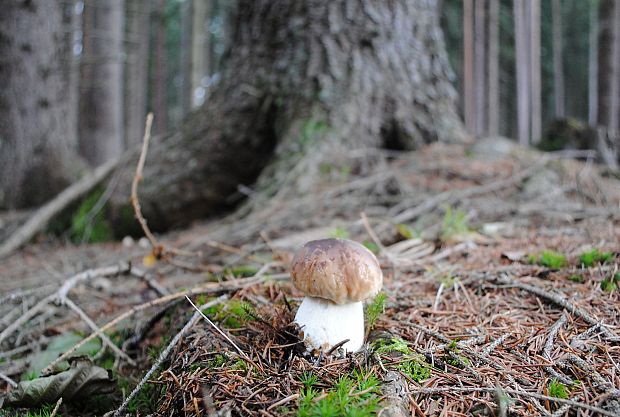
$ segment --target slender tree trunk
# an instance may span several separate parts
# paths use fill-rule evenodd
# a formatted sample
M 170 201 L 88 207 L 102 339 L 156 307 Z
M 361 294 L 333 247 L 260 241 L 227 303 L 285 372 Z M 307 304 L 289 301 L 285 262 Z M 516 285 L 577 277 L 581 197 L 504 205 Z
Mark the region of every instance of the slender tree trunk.
M 194 108 L 202 103 L 196 94 L 202 87 L 203 78 L 209 74 L 209 57 L 210 57 L 208 40 L 209 36 L 208 27 L 208 17 L 210 14 L 210 9 L 212 0 L 193 0 L 192 27 L 192 44 L 191 49 L 192 57 L 191 80 L 191 91 L 192 95 L 191 108 Z
M 488 89 L 488 134 L 491 136 L 497 136 L 499 132 L 500 100 L 499 79 L 499 16 L 500 0 L 490 0 L 489 9 L 489 35 L 488 58 L 488 78 L 489 82 Z
M 192 47 L 193 41 L 193 20 L 192 15 L 194 11 L 192 1 L 186 0 L 180 4 L 180 22 L 181 28 L 180 47 L 180 79 L 179 98 L 182 118 L 190 111 L 193 93 L 191 81 L 192 68 L 194 59 Z
M 124 16 L 124 0 L 94 0 L 85 2 L 83 17 L 83 52 L 80 67 L 80 103 L 79 134 L 80 152 L 93 166 L 97 166 L 112 158 L 121 154 L 124 148 L 123 131 L 123 38 Z
M 485 11 L 485 0 L 476 0 L 475 5 L 475 49 L 474 53 L 475 57 L 475 89 L 476 135 L 478 136 L 486 134 L 485 129 L 486 124 L 485 109 L 486 84 L 485 69 L 485 53 L 486 39 L 485 28 L 486 24 Z
M 517 137 L 520 144 L 528 146 L 530 139 L 530 89 L 528 73 L 530 68 L 529 63 L 528 47 L 525 16 L 525 0 L 514 0 L 515 51 L 515 60 L 517 84 Z
M 476 135 L 475 93 L 474 60 L 474 0 L 463 0 L 464 7 L 463 28 L 463 37 L 464 41 L 463 48 L 464 59 L 463 72 L 463 83 L 464 87 L 463 96 L 463 103 L 465 126 L 467 132 Z
M 529 21 L 530 27 L 530 63 L 531 113 L 531 137 L 532 143 L 536 143 L 540 142 L 542 134 L 541 87 L 540 42 L 540 0 L 530 0 L 529 6 L 530 8 L 530 17 Z
M 609 106 L 609 121 L 608 125 L 609 129 L 617 135 L 620 125 L 620 5 L 616 1 L 614 4 L 613 23 L 612 29 L 613 37 L 611 62 L 611 80 Z
M 432 141 L 456 141 L 465 139 L 455 108 L 456 96 L 434 2 L 423 0 L 398 0 L 387 2 L 360 0 L 240 0 L 233 20 L 232 47 L 224 56 L 221 79 L 203 106 L 188 117 L 179 132 L 154 146 L 149 154 L 140 191 L 141 205 L 150 225 L 160 229 L 184 224 L 226 207 L 239 185 L 252 185 L 260 174 L 256 187 L 262 196 L 277 191 L 284 180 L 298 194 L 306 193 L 320 175 L 320 167 L 324 162 L 345 164 L 337 159 L 360 147 L 386 147 L 394 149 L 412 149 Z M 117 195 L 113 201 L 127 205 L 127 195 Z
M 67 73 L 67 39 L 63 34 L 63 12 L 61 3 L 56 1 L 34 2 L 9 0 L 3 2 L 0 17 L 0 207 L 13 208 L 40 204 L 63 189 L 76 176 L 79 163 L 76 157 L 76 136 L 72 119 L 70 78 Z
M 564 76 L 562 52 L 562 13 L 560 0 L 552 0 L 552 26 L 553 60 L 554 88 L 554 98 L 555 104 L 554 109 L 556 118 L 565 118 L 565 103 L 564 80 Z
M 598 1 L 590 0 L 589 35 L 589 49 L 588 58 L 589 62 L 588 67 L 588 122 L 590 126 L 594 126 L 597 124 L 598 104 L 598 35 L 599 31 L 598 18 Z
M 126 0 L 126 62 L 124 95 L 125 125 L 125 143 L 128 148 L 134 147 L 141 142 L 143 133 L 146 114 L 148 74 L 150 11 L 151 0 Z
M 153 129 L 155 134 L 162 134 L 167 131 L 167 121 L 168 115 L 166 93 L 166 81 L 167 77 L 166 62 L 166 23 L 165 18 L 166 0 L 158 0 L 155 22 L 155 30 L 154 83 L 153 103 L 154 115 L 154 127 Z

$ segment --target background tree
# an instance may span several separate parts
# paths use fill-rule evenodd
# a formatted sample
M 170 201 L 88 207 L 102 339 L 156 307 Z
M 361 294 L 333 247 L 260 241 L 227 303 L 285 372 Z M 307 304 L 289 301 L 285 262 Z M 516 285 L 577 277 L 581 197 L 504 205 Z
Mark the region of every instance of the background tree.
M 129 148 L 137 145 L 142 139 L 147 108 L 147 98 L 148 76 L 151 0 L 126 0 L 126 12 L 125 47 L 124 110 L 125 140 L 125 146 Z
M 562 39 L 562 17 L 560 0 L 552 0 L 553 44 L 553 76 L 554 90 L 555 112 L 555 117 L 562 118 L 565 116 L 564 97 L 564 83 L 563 60 L 562 56 L 563 52 Z
M 79 134 L 80 152 L 93 166 L 97 166 L 111 158 L 120 155 L 124 149 L 123 132 L 123 50 L 124 0 L 92 0 L 84 3 L 83 24 L 83 51 L 80 64 L 80 103 Z
M 488 25 L 489 29 L 488 44 L 488 97 L 487 101 L 488 129 L 487 133 L 491 136 L 495 136 L 499 134 L 500 96 L 499 50 L 500 32 L 499 20 L 500 4 L 500 0 L 490 0 L 489 7 L 489 14 Z
M 63 7 L 60 2 L 29 2 L 10 0 L 3 3 L 0 15 L 0 207 L 21 207 L 39 204 L 60 191 L 74 178 L 81 164 L 75 156 L 77 145 L 74 119 L 72 113 L 70 78 L 66 72 L 71 50 L 63 33 Z

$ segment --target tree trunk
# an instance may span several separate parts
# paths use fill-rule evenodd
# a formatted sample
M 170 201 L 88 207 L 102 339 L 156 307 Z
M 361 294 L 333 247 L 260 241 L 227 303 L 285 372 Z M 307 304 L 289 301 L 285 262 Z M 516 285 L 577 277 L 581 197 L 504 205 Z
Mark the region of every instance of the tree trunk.
M 463 103 L 465 127 L 468 132 L 475 135 L 476 131 L 475 98 L 474 54 L 474 0 L 464 0 L 463 5 L 463 52 L 464 56 L 463 61 Z
M 203 78 L 209 74 L 209 59 L 210 55 L 209 50 L 209 42 L 208 19 L 210 15 L 210 8 L 212 0 L 193 0 L 192 5 L 192 33 L 191 52 L 192 56 L 191 65 L 191 108 L 194 108 L 203 103 L 196 94 L 203 86 Z
M 167 130 L 167 119 L 168 117 L 166 93 L 166 81 L 167 77 L 166 64 L 166 18 L 165 14 L 166 8 L 166 0 L 159 0 L 157 5 L 155 23 L 154 79 L 153 86 L 154 91 L 153 95 L 154 123 L 154 133 L 159 134 L 164 134 Z
M 497 136 L 499 132 L 500 100 L 499 79 L 499 18 L 500 0 L 491 0 L 489 6 L 489 35 L 488 58 L 488 78 L 489 82 L 488 89 L 488 105 L 487 109 L 488 121 L 488 134 L 491 136 Z
M 448 64 L 435 3 L 422 0 L 379 2 L 363 0 L 312 0 L 304 2 L 293 0 L 240 0 L 233 21 L 232 47 L 225 55 L 221 79 L 204 105 L 184 122 L 180 132 L 155 145 L 148 157 L 140 192 L 143 211 L 151 226 L 157 229 L 183 225 L 230 205 L 240 185 L 251 185 L 258 179 L 257 189 L 266 194 L 278 191 L 281 174 L 300 195 L 308 190 L 308 185 L 317 179 L 322 162 L 337 163 L 337 157 L 359 147 L 384 147 L 392 149 L 412 149 L 433 141 L 460 141 L 464 139 L 461 123 L 455 111 L 456 94 L 450 81 L 452 74 Z M 116 196 L 116 215 L 127 201 L 127 195 Z
M 127 148 L 135 147 L 141 142 L 143 134 L 146 114 L 148 74 L 150 13 L 151 0 L 126 0 L 126 55 L 124 100 L 125 120 L 125 144 Z
M 40 204 L 63 189 L 75 176 L 79 164 L 76 158 L 76 137 L 71 115 L 71 99 L 70 77 L 62 70 L 67 68 L 67 43 L 63 31 L 63 13 L 61 3 L 56 1 L 40 2 L 10 0 L 3 2 L 0 18 L 0 207 L 15 208 Z
M 476 112 L 475 131 L 477 137 L 485 134 L 485 128 L 486 124 L 485 111 L 486 80 L 485 73 L 485 28 L 486 24 L 485 11 L 485 0 L 476 0 L 475 5 L 475 27 L 474 56 L 475 62 L 474 66 L 475 76 L 475 114 Z
M 561 5 L 560 0 L 552 0 L 552 33 L 553 55 L 553 67 L 555 114 L 556 118 L 565 118 L 565 109 L 564 102 L 565 98 L 564 89 L 564 77 L 562 53 L 562 22 Z
M 80 75 L 80 111 L 79 124 L 80 152 L 93 166 L 97 166 L 114 157 L 120 155 L 124 148 L 123 139 L 123 67 L 122 57 L 123 41 L 124 0 L 93 0 L 85 3 L 83 17 L 83 50 Z
M 181 28 L 180 45 L 180 69 L 179 74 L 180 78 L 179 89 L 179 98 L 181 113 L 182 118 L 190 111 L 192 99 L 192 86 L 191 81 L 192 65 L 194 57 L 192 49 L 193 39 L 193 18 L 192 20 L 193 6 L 191 0 L 185 0 L 180 5 L 180 24 Z
M 530 57 L 529 61 L 530 65 L 530 81 L 531 117 L 531 141 L 535 144 L 540 142 L 542 134 L 541 90 L 540 40 L 540 0 L 529 0 L 529 29 L 530 41 L 529 45 Z
M 598 6 L 596 1 L 590 1 L 589 33 L 588 72 L 588 121 L 589 125 L 594 126 L 597 124 L 598 106 L 598 36 L 599 31 L 598 18 Z
M 525 13 L 525 0 L 514 0 L 515 51 L 515 67 L 517 82 L 517 137 L 520 144 L 525 145 L 529 145 L 530 135 L 530 87 L 528 74 L 529 72 L 529 61 L 528 48 Z

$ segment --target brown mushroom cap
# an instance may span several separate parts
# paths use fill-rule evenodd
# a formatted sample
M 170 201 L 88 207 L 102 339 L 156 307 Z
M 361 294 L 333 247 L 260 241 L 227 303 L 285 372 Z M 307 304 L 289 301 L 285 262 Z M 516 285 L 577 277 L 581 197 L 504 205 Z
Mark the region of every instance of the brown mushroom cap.
M 372 252 L 359 243 L 344 239 L 335 239 L 331 238 L 307 242 L 294 256 L 291 275 L 295 286 L 309 296 L 327 299 L 339 304 L 362 301 L 376 295 L 382 287 L 383 275 L 378 261 Z

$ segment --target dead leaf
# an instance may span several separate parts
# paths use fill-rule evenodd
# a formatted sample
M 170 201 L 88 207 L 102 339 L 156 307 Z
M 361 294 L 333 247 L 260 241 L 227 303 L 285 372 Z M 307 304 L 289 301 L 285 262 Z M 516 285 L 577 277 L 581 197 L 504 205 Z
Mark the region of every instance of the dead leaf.
M 0 401 L 0 407 L 7 405 L 15 407 L 38 407 L 44 404 L 54 403 L 61 397 L 66 401 L 73 401 L 99 394 L 110 394 L 116 387 L 116 381 L 112 378 L 111 371 L 94 365 L 88 357 L 81 356 L 70 359 L 70 368 L 57 374 L 28 381 L 21 381 L 17 388 L 13 390 Z

